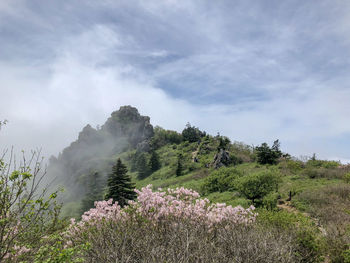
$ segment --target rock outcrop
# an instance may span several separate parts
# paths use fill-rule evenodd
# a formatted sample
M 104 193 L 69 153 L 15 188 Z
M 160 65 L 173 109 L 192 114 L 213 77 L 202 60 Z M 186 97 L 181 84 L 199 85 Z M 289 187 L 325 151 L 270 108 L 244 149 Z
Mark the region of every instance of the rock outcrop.
M 211 165 L 216 169 L 222 167 L 222 166 L 226 166 L 230 164 L 231 163 L 231 159 L 229 154 L 230 153 L 222 149 L 220 149 L 220 150 L 214 157 L 214 159 Z

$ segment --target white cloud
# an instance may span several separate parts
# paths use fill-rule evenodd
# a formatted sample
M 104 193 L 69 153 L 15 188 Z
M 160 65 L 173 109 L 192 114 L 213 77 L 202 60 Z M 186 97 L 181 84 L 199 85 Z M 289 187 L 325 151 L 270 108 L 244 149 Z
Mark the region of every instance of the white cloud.
M 318 72 L 314 72 L 309 54 L 300 53 L 305 44 L 301 38 L 306 33 L 311 35 L 314 30 L 317 38 L 330 35 L 315 29 L 304 29 L 296 17 L 291 23 L 266 17 L 257 7 L 250 9 L 247 17 L 244 11 L 233 11 L 238 18 L 225 16 L 226 12 L 217 6 L 209 10 L 206 5 L 195 5 L 191 2 L 168 1 L 161 4 L 157 1 L 149 2 L 141 1 L 134 10 L 146 10 L 146 14 L 141 13 L 138 22 L 142 25 L 147 22 L 154 23 L 144 28 L 153 27 L 161 31 L 143 32 L 134 32 L 113 23 L 98 23 L 94 26 L 85 28 L 80 33 L 63 35 L 53 48 L 52 58 L 34 67 L 19 63 L 10 64 L 7 60 L 0 63 L 1 96 L 0 119 L 10 119 L 9 123 L 0 133 L 0 145 L 33 148 L 42 146 L 47 153 L 56 153 L 77 137 L 77 133 L 87 122 L 93 125 L 102 124 L 113 110 L 128 104 L 136 106 L 142 115 L 149 115 L 153 124 L 180 131 L 188 121 L 213 134 L 219 132 L 237 140 L 256 144 L 278 138 L 282 141 L 282 148 L 296 155 L 318 153 L 323 157 L 345 155 L 339 158 L 350 158 L 350 153 L 318 144 L 323 139 L 329 141 L 350 132 L 350 125 L 348 121 L 350 94 L 348 86 L 349 80 L 345 75 L 335 75 L 327 78 Z M 208 101 L 194 104 L 192 98 L 183 96 L 179 91 L 171 97 L 159 83 L 162 79 L 181 86 L 184 91 L 190 90 L 192 94 L 205 97 Z M 143 59 L 164 59 L 163 63 L 146 65 L 138 62 Z M 169 30 L 169 42 L 177 42 L 182 46 L 162 43 L 168 39 L 156 34 L 165 32 Z M 186 81 L 186 76 L 199 79 L 195 87 Z M 124 1 L 120 8 L 133 8 L 133 4 Z M 250 96 L 239 93 L 258 93 Z M 313 48 L 305 50 L 312 54 Z M 231 96 L 233 100 L 223 100 Z M 219 98 L 210 100 L 210 96 Z M 43 46 L 48 45 L 43 39 Z M 40 16 L 36 21 L 40 24 Z M 0 12 L 5 9 L 0 6 Z

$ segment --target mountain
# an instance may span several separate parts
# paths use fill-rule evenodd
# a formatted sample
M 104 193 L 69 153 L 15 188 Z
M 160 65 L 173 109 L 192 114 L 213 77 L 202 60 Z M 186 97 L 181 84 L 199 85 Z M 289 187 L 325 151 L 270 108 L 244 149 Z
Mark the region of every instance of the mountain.
M 234 206 L 240 205 L 246 208 L 253 204 L 259 212 L 258 223 L 264 228 L 270 228 L 277 233 L 285 231 L 293 233 L 300 244 L 302 262 L 318 262 L 323 257 L 334 260 L 331 262 L 348 262 L 340 260 L 350 254 L 349 250 L 350 238 L 348 231 L 350 224 L 350 166 L 335 161 L 319 160 L 316 155 L 305 160 L 300 160 L 280 151 L 280 140 L 275 141 L 271 147 L 266 143 L 253 147 L 240 142 L 231 142 L 229 138 L 219 135 L 213 136 L 188 123 L 181 133 L 152 126 L 149 117 L 141 115 L 135 107 L 123 106 L 112 114 L 100 128 L 94 128 L 87 124 L 79 134 L 78 138 L 57 157 L 51 157 L 48 169 L 49 179 L 55 179 L 52 185 L 62 185 L 66 190 L 63 196 L 63 216 L 80 218 L 82 208 L 87 209 L 92 206 L 95 199 L 103 199 L 106 189 L 106 179 L 118 157 L 125 164 L 132 179 L 138 189 L 152 183 L 154 189 L 184 187 L 197 191 L 204 197 L 213 202 L 225 203 Z
M 118 111 L 114 111 L 104 124 L 99 128 L 94 128 L 90 125 L 86 125 L 79 134 L 77 140 L 72 143 L 60 153 L 58 157 L 51 157 L 48 169 L 48 179 L 53 180 L 52 185 L 61 185 L 66 189 L 65 200 L 80 199 L 84 194 L 84 189 L 86 182 L 84 182 L 84 176 L 94 171 L 102 171 L 105 175 L 110 165 L 114 162 L 113 156 L 138 147 L 144 147 L 148 144 L 154 133 L 149 117 L 140 115 L 136 108 L 129 106 L 122 106 Z

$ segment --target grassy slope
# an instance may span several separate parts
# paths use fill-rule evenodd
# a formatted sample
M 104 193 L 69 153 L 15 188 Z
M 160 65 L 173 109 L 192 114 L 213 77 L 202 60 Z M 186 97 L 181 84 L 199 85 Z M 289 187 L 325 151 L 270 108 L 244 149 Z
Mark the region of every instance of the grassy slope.
M 190 143 L 186 142 L 179 144 L 166 145 L 157 150 L 162 166 L 159 170 L 142 180 L 138 180 L 136 172 L 130 173 L 135 184 L 138 189 L 152 183 L 154 189 L 163 188 L 173 188 L 181 186 L 195 190 L 201 193 L 201 187 L 204 181 L 215 169 L 211 167 L 206 169 L 205 164 L 211 163 L 215 155 L 218 142 L 212 137 L 209 143 L 203 143 L 199 146 L 198 143 Z M 245 174 L 268 169 L 278 169 L 281 175 L 281 182 L 279 186 L 279 192 L 283 200 L 288 197 L 289 191 L 293 191 L 297 194 L 304 191 L 309 191 L 321 188 L 328 185 L 339 184 L 344 184 L 344 180 L 339 176 L 332 177 L 310 178 L 307 174 L 306 168 L 300 168 L 288 167 L 285 162 L 275 166 L 270 166 L 260 165 L 253 161 L 252 154 L 247 152 L 246 148 L 239 144 L 234 144 L 229 147 L 229 153 L 250 161 L 234 166 Z M 216 192 L 203 196 L 214 202 L 223 202 L 234 205 L 242 205 L 246 207 L 250 205 L 250 201 L 241 196 L 236 192 Z M 183 155 L 184 170 L 183 175 L 178 177 L 175 175 L 177 159 L 179 152 Z M 127 152 L 119 156 L 130 166 L 130 159 L 129 157 L 132 152 Z M 192 160 L 192 152 L 199 150 L 198 156 L 199 162 L 195 164 Z M 207 151 L 203 151 L 203 145 L 206 146 Z
M 323 167 L 319 165 L 283 160 L 277 165 L 259 165 L 254 160 L 254 155 L 249 146 L 239 143 L 234 143 L 227 148 L 231 156 L 237 156 L 243 163 L 234 166 L 245 175 L 259 171 L 270 170 L 280 174 L 280 182 L 278 191 L 281 197 L 280 201 L 286 203 L 279 209 L 286 209 L 277 215 L 260 207 L 261 220 L 267 220 L 271 224 L 281 225 L 285 224 L 306 227 L 310 223 L 322 242 L 326 244 L 321 250 L 321 254 L 335 262 L 344 262 L 340 255 L 349 248 L 345 245 L 350 243 L 350 239 L 347 230 L 350 223 L 350 186 L 343 177 L 350 169 L 343 169 L 336 167 Z M 240 195 L 237 191 L 215 192 L 206 195 L 202 193 L 202 186 L 207 177 L 216 170 L 208 165 L 212 162 L 217 151 L 218 141 L 215 137 L 211 137 L 199 144 L 184 142 L 177 144 L 167 144 L 157 149 L 161 164 L 161 168 L 143 180 L 137 180 L 137 172 L 130 172 L 133 181 L 138 189 L 152 183 L 154 189 L 183 187 L 190 188 L 197 191 L 213 202 L 222 202 L 234 206 L 241 205 L 245 207 L 251 206 L 251 201 Z M 110 162 L 119 157 L 131 169 L 131 158 L 135 151 L 133 150 L 111 157 Z M 179 153 L 183 155 L 183 176 L 176 177 L 176 168 Z M 65 206 L 65 213 L 72 215 L 79 206 L 79 202 L 73 202 Z M 286 202 L 290 191 L 294 192 L 292 202 Z M 322 236 L 319 224 L 327 231 L 327 236 Z M 198 162 L 193 162 L 193 157 L 197 154 Z M 337 232 L 332 231 L 334 225 L 337 225 Z

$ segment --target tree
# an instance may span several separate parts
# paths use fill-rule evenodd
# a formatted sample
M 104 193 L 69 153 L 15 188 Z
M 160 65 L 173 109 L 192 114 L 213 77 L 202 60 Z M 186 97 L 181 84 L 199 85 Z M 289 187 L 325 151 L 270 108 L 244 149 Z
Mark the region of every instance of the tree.
M 219 143 L 218 150 L 219 152 L 222 148 L 222 150 L 226 150 L 228 145 L 231 143 L 229 138 L 228 137 L 220 136 L 219 139 Z
M 148 164 L 147 166 L 147 161 L 146 154 L 144 153 L 142 153 L 138 155 L 136 165 L 136 169 L 138 173 L 138 179 L 142 180 L 150 175 L 150 170 Z
M 178 156 L 177 165 L 176 172 L 176 176 L 181 176 L 183 172 L 182 158 L 183 158 L 182 154 L 179 154 Z
M 135 200 L 136 194 L 133 189 L 134 189 L 134 184 L 131 183 L 131 179 L 129 175 L 127 175 L 128 170 L 125 165 L 121 161 L 118 157 L 117 163 L 112 167 L 112 171 L 109 175 L 107 182 L 107 187 L 108 185 L 107 192 L 105 199 L 107 200 L 111 198 L 115 201 L 117 201 L 119 205 L 123 207 L 128 204 L 128 200 Z
M 182 132 L 182 137 L 183 135 L 184 140 L 188 141 L 192 143 L 192 142 L 196 142 L 200 140 L 200 138 L 206 136 L 206 133 L 201 131 L 197 128 L 193 126 L 192 127 L 190 123 L 187 123 L 185 128 Z
M 88 175 L 86 179 L 87 179 L 87 189 L 85 197 L 82 200 L 81 205 L 81 209 L 82 213 L 89 210 L 90 208 L 94 207 L 94 202 L 103 199 L 103 196 L 102 191 L 103 193 L 102 184 L 103 186 L 101 175 L 97 172 L 93 172 Z
M 149 163 L 149 167 L 152 173 L 153 172 L 154 172 L 160 169 L 161 165 L 160 163 L 158 153 L 157 155 L 156 151 L 153 151 L 151 155 L 151 157 Z
M 276 164 L 278 160 L 282 155 L 282 153 L 279 148 L 280 146 L 279 140 L 275 140 L 271 148 L 266 144 L 268 143 L 263 143 L 262 145 L 255 148 L 257 156 L 257 159 L 258 163 L 263 164 Z
M 238 191 L 248 199 L 252 200 L 255 205 L 259 205 L 264 197 L 270 193 L 278 190 L 279 177 L 275 174 L 271 172 L 266 171 L 262 171 L 244 176 L 238 179 L 236 183 Z

